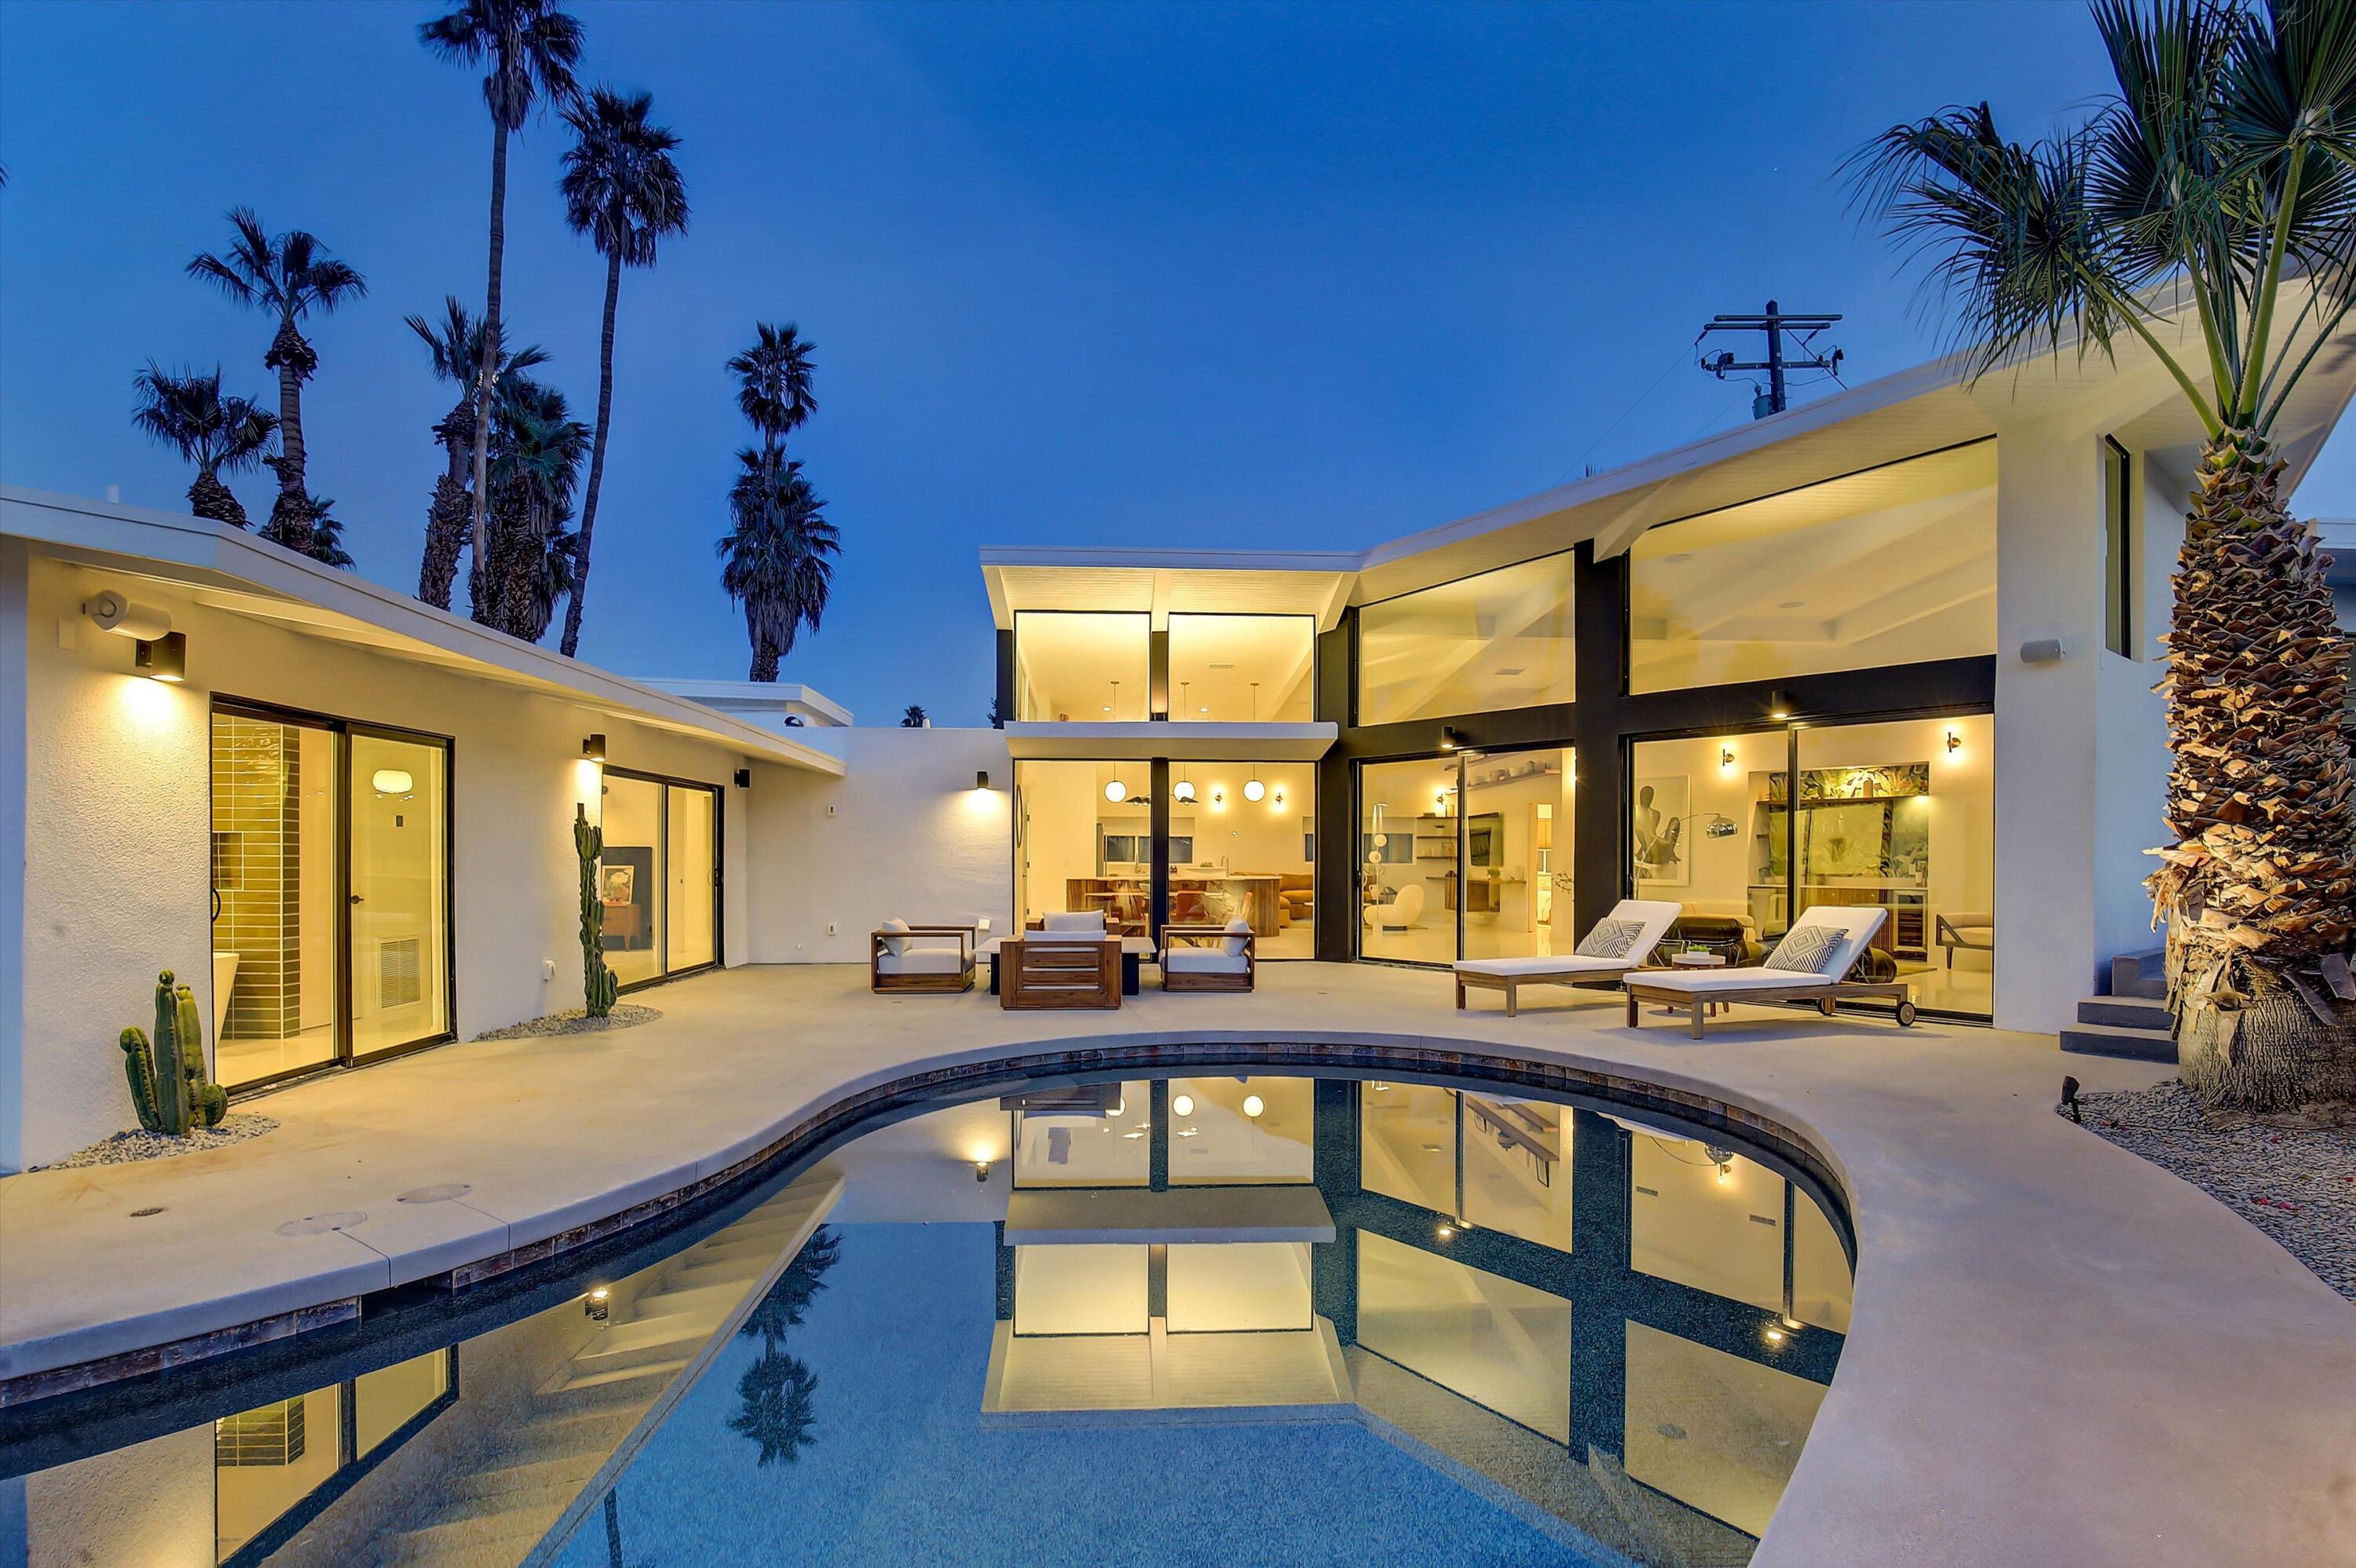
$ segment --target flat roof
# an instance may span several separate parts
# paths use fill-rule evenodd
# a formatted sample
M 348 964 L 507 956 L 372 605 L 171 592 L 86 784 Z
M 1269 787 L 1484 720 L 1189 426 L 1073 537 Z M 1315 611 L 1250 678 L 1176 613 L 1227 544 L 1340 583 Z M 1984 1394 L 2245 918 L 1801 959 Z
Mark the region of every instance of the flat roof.
M 444 668 L 562 699 L 618 718 L 717 742 L 754 759 L 841 776 L 842 761 L 781 732 L 484 626 L 346 571 L 334 569 L 234 527 L 200 517 L 0 485 L 0 536 L 26 539 L 37 555 L 175 588 L 210 608 L 272 622 L 297 632 L 372 649 L 397 659 Z

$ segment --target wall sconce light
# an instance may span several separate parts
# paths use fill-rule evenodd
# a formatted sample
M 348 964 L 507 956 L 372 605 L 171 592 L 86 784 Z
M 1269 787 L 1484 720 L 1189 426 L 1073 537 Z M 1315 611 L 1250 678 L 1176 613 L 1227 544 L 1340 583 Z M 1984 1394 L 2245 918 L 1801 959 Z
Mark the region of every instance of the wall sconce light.
M 1440 750 L 1447 752 L 1459 750 L 1462 742 L 1462 738 L 1459 731 L 1451 726 L 1443 726 L 1440 741 Z
M 973 1165 L 977 1183 L 987 1183 L 991 1178 L 992 1161 L 985 1158 L 974 1160 Z
M 107 588 L 82 603 L 83 612 L 100 630 L 141 641 L 162 640 L 171 630 L 170 615 L 163 611 L 132 603 L 120 591 Z
M 1944 741 L 1945 751 L 1951 755 L 1960 750 L 1963 742 L 1959 732 L 1952 726 L 1945 731 Z
M 1735 755 L 1731 747 L 1721 745 L 1719 762 L 1721 769 L 1731 769 L 1735 763 Z
M 1215 789 L 1212 797 L 1212 804 L 1216 805 L 1224 805 L 1224 791 Z
M 1784 720 L 1791 717 L 1794 706 L 1788 692 L 1780 688 L 1772 691 L 1770 697 L 1770 717 L 1777 720 Z
M 187 634 L 172 632 L 155 639 L 141 639 L 134 644 L 134 669 L 136 673 L 163 682 L 180 683 L 186 679 Z
M 750 768 L 739 768 L 734 771 L 734 784 L 739 788 L 750 788 L 752 780 Z
M 1277 805 L 1283 805 L 1285 798 L 1283 791 L 1280 788 L 1272 794 L 1272 803 Z
M 595 732 L 584 737 L 582 747 L 582 754 L 584 759 L 601 764 L 605 763 L 607 753 L 607 736 L 603 732 Z
M 608 1287 L 600 1285 L 589 1291 L 584 1300 L 584 1315 L 594 1322 L 605 1322 L 608 1318 L 609 1313 L 610 1293 Z
M 1103 791 L 1104 796 L 1108 802 L 1118 804 L 1125 800 L 1128 795 L 1127 787 L 1121 781 L 1115 779 L 1105 785 Z
M 991 775 L 987 770 L 976 770 L 974 788 L 978 791 L 988 791 L 991 786 Z

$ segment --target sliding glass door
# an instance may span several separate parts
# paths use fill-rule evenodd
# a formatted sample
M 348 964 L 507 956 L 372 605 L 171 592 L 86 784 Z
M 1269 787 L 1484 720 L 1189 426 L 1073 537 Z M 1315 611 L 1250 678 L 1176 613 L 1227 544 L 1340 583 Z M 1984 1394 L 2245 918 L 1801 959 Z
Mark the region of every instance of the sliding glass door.
M 449 969 L 448 747 L 443 743 L 355 728 L 350 731 L 348 921 L 352 1057 L 359 1061 L 451 1032 Z
M 1571 869 L 1575 770 L 1569 747 L 1548 747 L 1513 752 L 1472 752 L 1361 765 L 1359 775 L 1359 953 L 1362 957 L 1440 965 L 1464 958 L 1547 956 L 1575 947 Z
M 605 846 L 599 865 L 605 959 L 625 987 L 648 983 L 715 964 L 718 952 L 718 793 L 716 787 L 607 768 L 605 773 L 602 822 Z
M 1360 957 L 1434 964 L 1451 963 L 1456 955 L 1456 885 L 1460 875 L 1459 761 L 1453 755 L 1363 764 L 1359 773 L 1358 916 Z

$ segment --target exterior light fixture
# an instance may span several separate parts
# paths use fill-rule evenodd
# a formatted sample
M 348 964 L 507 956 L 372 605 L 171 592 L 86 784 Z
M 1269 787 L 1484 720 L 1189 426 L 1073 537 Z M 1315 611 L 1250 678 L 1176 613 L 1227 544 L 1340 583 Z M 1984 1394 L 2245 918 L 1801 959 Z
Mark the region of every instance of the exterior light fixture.
M 1952 726 L 1946 730 L 1944 736 L 1945 750 L 1951 756 L 1961 749 L 1963 743 L 1961 734 Z
M 380 797 L 391 797 L 408 798 L 413 791 L 413 776 L 405 770 L 387 768 L 375 770 L 371 777 L 372 787 Z
M 1722 745 L 1720 749 L 1720 756 L 1719 761 L 1722 768 L 1730 769 L 1734 765 L 1735 756 L 1731 747 Z
M 161 681 L 177 684 L 186 680 L 187 634 L 171 631 L 157 638 L 138 640 L 134 645 L 134 669 L 136 673 Z
M 1224 805 L 1224 792 L 1215 788 L 1212 798 L 1213 805 Z
M 1125 784 L 1116 779 L 1105 784 L 1103 792 L 1105 798 L 1111 803 L 1119 804 L 1127 798 L 1128 793 Z
M 1787 691 L 1777 689 L 1771 693 L 1769 706 L 1771 718 L 1777 720 L 1789 720 L 1793 710 L 1793 703 Z
M 1443 1242 L 1452 1240 L 1456 1232 L 1453 1226 L 1444 1223 L 1437 1226 L 1436 1234 L 1438 1239 Z
M 735 787 L 742 788 L 750 788 L 752 782 L 751 769 L 740 767 L 734 770 L 733 777 Z
M 973 1165 L 977 1183 L 988 1183 L 991 1171 L 991 1161 L 984 1158 L 974 1160 Z
M 589 1291 L 584 1300 L 584 1315 L 594 1321 L 605 1322 L 609 1315 L 610 1292 L 608 1287 L 601 1285 Z
M 1194 1103 L 1191 1095 L 1182 1093 L 1174 1097 L 1172 1104 L 1172 1110 L 1179 1116 L 1191 1116 L 1194 1110 Z
M 607 760 L 607 736 L 602 732 L 594 732 L 584 738 L 582 747 L 582 755 L 586 760 L 602 764 Z
M 170 617 L 166 612 L 133 603 L 120 591 L 110 589 L 102 591 L 81 604 L 82 611 L 99 629 L 139 641 L 149 642 L 163 640 L 171 630 Z
M 1272 795 L 1273 805 L 1281 805 L 1285 803 L 1283 791 L 1280 788 Z
M 1785 1342 L 1787 1337 L 1785 1331 L 1780 1328 L 1771 1327 L 1764 1330 L 1764 1339 L 1772 1345 L 1780 1345 Z
M 1263 1100 L 1258 1094 L 1247 1094 L 1242 1103 L 1242 1111 L 1248 1118 L 1257 1119 L 1263 1114 L 1265 1107 Z
M 977 770 L 974 788 L 978 791 L 988 791 L 991 786 L 991 777 L 988 770 Z
M 1443 726 L 1440 746 L 1442 751 L 1452 752 L 1460 749 L 1462 743 L 1462 738 L 1459 731 L 1452 726 Z

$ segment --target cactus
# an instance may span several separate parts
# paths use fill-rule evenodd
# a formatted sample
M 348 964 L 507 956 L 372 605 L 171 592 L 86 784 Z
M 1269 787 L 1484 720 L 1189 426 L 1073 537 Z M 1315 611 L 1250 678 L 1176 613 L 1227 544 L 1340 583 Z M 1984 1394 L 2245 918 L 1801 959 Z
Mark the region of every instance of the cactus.
M 603 905 L 597 884 L 597 864 L 603 849 L 602 827 L 588 822 L 584 805 L 577 803 L 573 835 L 579 863 L 580 936 L 583 952 L 585 1011 L 590 1018 L 608 1017 L 617 996 L 618 977 L 603 958 Z
M 200 1015 L 190 987 L 175 984 L 172 971 L 160 973 L 155 998 L 155 1018 L 154 1040 L 135 1026 L 123 1029 L 117 1041 L 125 1055 L 126 1076 L 140 1125 L 146 1130 L 178 1136 L 202 1126 L 217 1125 L 226 1114 L 226 1091 L 208 1080 L 203 1052 Z

